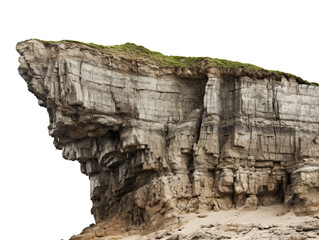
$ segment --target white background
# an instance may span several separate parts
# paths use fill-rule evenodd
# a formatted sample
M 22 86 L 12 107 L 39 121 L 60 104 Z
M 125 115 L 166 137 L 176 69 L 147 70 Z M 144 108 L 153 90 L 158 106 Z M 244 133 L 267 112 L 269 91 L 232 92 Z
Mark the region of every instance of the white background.
M 26 83 L 17 73 L 18 55 L 15 49 L 16 42 L 32 38 L 51 40 L 69 39 L 106 45 L 111 45 L 132 42 L 169 55 L 198 56 L 207 56 L 251 63 L 268 69 L 284 71 L 300 76 L 309 81 L 319 82 L 318 72 L 319 40 L 318 32 L 319 18 L 317 0 L 295 1 L 291 0 L 227 1 L 201 0 L 191 1 L 181 0 L 139 1 L 127 0 L 101 1 L 97 0 L 83 1 L 79 0 L 29 1 L 8 0 L 0 2 L 0 55 L 0 75 L 1 79 L 0 94 L 1 171 L 0 176 L 0 239 L 11 240 L 15 239 L 52 240 L 66 239 L 94 221 L 90 214 L 89 183 L 87 177 L 81 174 L 78 163 L 63 160 L 60 151 L 55 150 L 47 129 L 49 119 L 45 109 L 38 106 L 36 98 L 27 90 Z

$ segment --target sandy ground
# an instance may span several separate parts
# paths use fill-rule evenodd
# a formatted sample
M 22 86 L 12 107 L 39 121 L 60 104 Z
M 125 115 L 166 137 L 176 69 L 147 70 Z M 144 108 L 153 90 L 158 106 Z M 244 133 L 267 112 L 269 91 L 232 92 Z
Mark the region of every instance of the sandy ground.
M 280 227 L 284 227 L 293 224 L 299 224 L 303 222 L 313 220 L 313 218 L 308 216 L 300 217 L 296 216 L 292 213 L 288 213 L 284 215 L 281 215 L 282 209 L 282 205 L 275 205 L 268 207 L 260 207 L 256 210 L 252 211 L 242 211 L 234 209 L 232 210 L 214 212 L 214 211 L 207 212 L 203 212 L 199 214 L 193 213 L 183 215 L 183 220 L 185 223 L 179 229 L 181 230 L 178 232 L 187 235 L 192 233 L 197 230 L 201 228 L 202 225 L 207 225 L 211 224 L 215 225 L 220 224 L 222 225 L 227 224 L 252 224 L 264 226 L 276 225 Z M 132 235 L 130 236 L 121 236 L 125 239 L 131 240 L 146 239 L 150 238 L 146 236 Z M 111 239 L 117 239 L 115 238 L 108 238 Z
M 241 224 L 270 225 L 287 226 L 293 224 L 301 223 L 309 220 L 313 220 L 313 218 L 308 216 L 300 217 L 295 216 L 293 213 L 288 213 L 284 215 L 278 216 L 282 210 L 282 205 L 277 205 L 269 207 L 260 207 L 256 210 L 252 211 L 239 211 L 234 209 L 225 211 L 211 212 L 206 212 L 199 214 L 191 214 L 185 215 L 185 220 L 188 220 L 189 222 L 185 224 L 182 233 L 187 234 L 191 233 L 195 230 L 200 228 L 201 225 L 214 224 Z M 204 218 L 198 218 L 198 215 L 208 215 Z

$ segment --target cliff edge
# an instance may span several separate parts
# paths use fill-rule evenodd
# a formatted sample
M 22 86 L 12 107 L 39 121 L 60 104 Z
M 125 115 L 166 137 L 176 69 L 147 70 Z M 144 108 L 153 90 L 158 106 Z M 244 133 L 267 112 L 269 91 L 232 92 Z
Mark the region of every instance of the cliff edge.
M 38 98 L 39 104 L 47 109 L 50 118 L 49 133 L 53 138 L 56 148 L 62 150 L 64 159 L 80 161 L 81 172 L 89 177 L 91 185 L 92 212 L 97 223 L 108 223 L 111 227 L 128 230 L 135 229 L 150 230 L 173 224 L 178 225 L 181 214 L 234 209 L 255 210 L 260 206 L 281 204 L 283 213 L 291 211 L 298 215 L 316 215 L 319 210 L 319 88 L 291 74 L 266 70 L 253 65 L 208 58 L 190 58 L 166 56 L 132 44 L 127 44 L 110 47 L 71 41 L 49 42 L 32 39 L 17 43 L 17 50 L 20 55 L 19 73 L 28 84 L 28 89 Z M 80 236 L 72 239 L 87 239 Z

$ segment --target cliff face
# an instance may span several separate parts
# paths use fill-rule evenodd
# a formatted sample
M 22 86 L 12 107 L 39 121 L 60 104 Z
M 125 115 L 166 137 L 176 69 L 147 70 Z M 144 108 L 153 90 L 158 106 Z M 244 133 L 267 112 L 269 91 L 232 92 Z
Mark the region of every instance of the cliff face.
M 96 48 L 72 42 L 48 43 L 37 40 L 29 40 L 17 44 L 17 49 L 20 55 L 19 73 L 26 81 L 29 89 L 38 99 L 40 105 L 47 108 L 50 118 L 49 133 L 54 139 L 55 146 L 62 150 L 64 159 L 75 160 L 81 162 L 81 172 L 89 176 L 91 186 L 92 212 L 97 222 L 117 219 L 129 226 L 157 226 L 170 219 L 175 219 L 180 213 L 234 208 L 255 209 L 260 205 L 265 206 L 279 203 L 301 215 L 319 213 L 319 87 L 299 83 L 297 78 L 267 74 L 262 72 L 203 67 L 200 63 L 192 68 L 160 66 L 153 62 L 133 60 Z

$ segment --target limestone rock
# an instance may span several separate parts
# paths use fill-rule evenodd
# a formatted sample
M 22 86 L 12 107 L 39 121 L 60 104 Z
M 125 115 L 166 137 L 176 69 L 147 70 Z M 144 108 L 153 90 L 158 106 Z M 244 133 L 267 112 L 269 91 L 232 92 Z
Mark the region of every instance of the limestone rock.
M 319 87 L 301 84 L 295 79 L 279 79 L 274 75 L 258 72 L 207 67 L 199 61 L 193 68 L 161 66 L 151 61 L 135 60 L 97 48 L 71 42 L 49 43 L 33 39 L 16 44 L 20 63 L 19 72 L 28 84 L 28 88 L 38 99 L 40 105 L 47 108 L 50 120 L 49 133 L 53 138 L 56 148 L 62 150 L 64 159 L 80 161 L 81 171 L 89 177 L 91 185 L 92 212 L 97 222 L 114 221 L 121 227 L 157 227 L 167 220 L 176 219 L 180 212 L 227 209 L 238 206 L 253 210 L 259 205 L 282 203 L 299 215 L 319 213 Z M 104 234 L 102 230 L 95 231 L 96 237 Z M 198 233 L 197 235 L 209 236 L 209 233 Z

